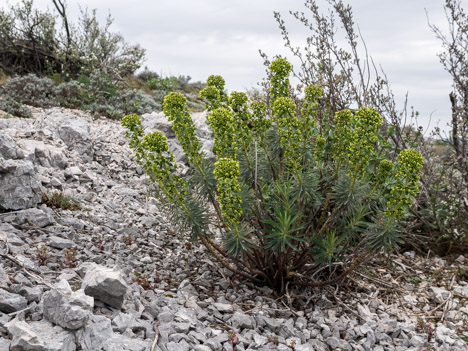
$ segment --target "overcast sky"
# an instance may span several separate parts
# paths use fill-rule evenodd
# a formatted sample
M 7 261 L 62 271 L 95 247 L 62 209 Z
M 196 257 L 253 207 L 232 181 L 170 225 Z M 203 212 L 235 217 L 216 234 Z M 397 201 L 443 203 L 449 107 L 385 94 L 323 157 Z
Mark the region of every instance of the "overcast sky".
M 302 0 L 104 0 L 68 0 L 70 19 L 75 19 L 79 13 L 77 4 L 98 11 L 98 17 L 103 20 L 110 11 L 114 19 L 113 30 L 121 33 L 127 41 L 140 43 L 146 50 L 146 67 L 165 75 L 190 75 L 193 80 L 205 81 L 210 74 L 221 74 L 225 79 L 229 90 L 244 90 L 255 86 L 265 75 L 262 59 L 258 52 L 259 48 L 271 57 L 277 54 L 287 55 L 278 27 L 273 16 L 273 11 L 282 12 L 293 42 L 300 44 L 308 35 L 307 30 L 288 14 L 289 10 L 307 11 Z M 386 1 L 364 0 L 350 0 L 356 22 L 359 26 L 370 54 L 376 63 L 382 66 L 387 75 L 400 107 L 403 103 L 405 94 L 409 92 L 409 103 L 421 112 L 420 124 L 426 127 L 432 112 L 432 127 L 440 120 L 439 126 L 443 128 L 450 119 L 450 106 L 448 97 L 451 87 L 450 77 L 443 69 L 436 54 L 441 51 L 440 43 L 429 29 L 425 9 L 429 12 L 430 21 L 445 28 L 445 17 L 443 9 L 444 0 L 400 0 Z M 51 0 L 35 0 L 36 7 L 54 9 Z M 326 10 L 326 0 L 317 0 L 319 4 Z M 9 0 L 10 5 L 20 0 Z

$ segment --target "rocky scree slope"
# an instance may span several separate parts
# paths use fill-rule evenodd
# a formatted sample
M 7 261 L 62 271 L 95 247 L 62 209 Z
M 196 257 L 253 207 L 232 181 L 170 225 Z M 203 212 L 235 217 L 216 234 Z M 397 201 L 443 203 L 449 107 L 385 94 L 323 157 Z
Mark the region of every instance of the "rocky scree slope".
M 462 280 L 449 277 L 449 284 L 442 286 L 420 276 L 435 269 L 452 271 L 452 267 L 468 269 L 468 260 L 461 256 L 452 266 L 437 257 L 430 260 L 416 259 L 412 253 L 393 257 L 396 272 L 382 273 L 383 279 L 361 279 L 357 273 L 345 289 L 289 291 L 285 297 L 277 299 L 269 288 L 257 288 L 245 282 L 240 282 L 227 271 L 219 268 L 202 249 L 194 248 L 170 228 L 161 212 L 157 200 L 149 196 L 148 179 L 136 164 L 122 128 L 117 121 L 95 120 L 84 112 L 56 109 L 36 110 L 32 119 L 0 118 L 0 350 L 56 351 L 61 350 L 161 350 L 165 351 L 256 350 L 434 350 L 467 350 L 466 338 L 468 285 Z M 160 112 L 142 116 L 144 126 L 150 131 L 158 129 L 166 134 L 182 170 L 185 161 L 168 122 Z M 72 197 L 77 205 L 69 209 L 48 207 L 42 200 L 44 192 L 50 198 L 55 192 Z M 203 112 L 193 115 L 202 144 L 209 156 L 212 143 Z M 419 276 L 420 282 L 406 283 L 400 278 L 408 275 Z M 436 318 L 434 323 L 425 316 Z

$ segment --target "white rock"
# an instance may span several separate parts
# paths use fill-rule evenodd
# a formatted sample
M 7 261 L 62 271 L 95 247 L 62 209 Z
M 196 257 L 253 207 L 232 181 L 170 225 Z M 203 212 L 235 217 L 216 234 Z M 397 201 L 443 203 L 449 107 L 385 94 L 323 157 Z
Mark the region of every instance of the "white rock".
M 11 293 L 5 290 L 0 288 L 0 311 L 6 313 L 10 313 L 18 311 L 23 309 L 27 307 L 27 299 L 20 295 Z
M 50 323 L 44 320 L 42 321 L 32 322 L 28 323 L 15 319 L 6 324 L 6 328 L 11 336 L 11 342 L 10 351 L 72 351 L 76 350 L 76 346 L 73 334 L 64 330 L 58 326 L 54 326 Z
M 97 265 L 88 269 L 82 283 L 82 287 L 85 293 L 115 308 L 121 309 L 127 290 L 127 284 L 124 279 L 122 272 L 102 266 L 97 266 Z
M 66 280 L 61 280 L 56 284 L 56 288 L 44 293 L 43 298 L 43 302 L 44 316 L 47 320 L 67 329 L 74 330 L 81 328 L 85 325 L 88 319 L 92 314 L 94 304 L 94 300 L 92 297 L 85 295 L 83 290 L 79 290 L 74 293 Z
M 439 303 L 446 301 L 450 294 L 450 292 L 443 288 L 435 287 L 434 286 L 429 288 L 429 295 Z
M 77 342 L 81 347 L 84 351 L 88 351 L 101 350 L 109 341 L 114 335 L 111 326 L 111 321 L 104 316 L 100 316 L 92 315 L 88 320 L 85 326 L 81 329 L 76 332 Z

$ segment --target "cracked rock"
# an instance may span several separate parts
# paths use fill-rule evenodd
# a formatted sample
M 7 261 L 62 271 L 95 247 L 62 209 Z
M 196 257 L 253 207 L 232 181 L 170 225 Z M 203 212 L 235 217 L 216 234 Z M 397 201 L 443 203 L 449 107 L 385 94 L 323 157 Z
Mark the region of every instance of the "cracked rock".
M 56 288 L 46 292 L 43 296 L 43 301 L 44 317 L 48 320 L 66 329 L 75 330 L 83 327 L 91 315 L 94 304 L 93 298 L 84 294 L 84 290 L 80 290 L 73 292 L 66 280 L 61 280 L 56 286 Z

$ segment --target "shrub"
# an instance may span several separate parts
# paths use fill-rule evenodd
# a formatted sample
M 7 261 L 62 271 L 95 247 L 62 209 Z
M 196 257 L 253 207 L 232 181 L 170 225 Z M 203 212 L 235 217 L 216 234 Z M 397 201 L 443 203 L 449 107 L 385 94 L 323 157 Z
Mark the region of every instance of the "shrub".
M 154 111 L 160 111 L 162 106 L 158 103 L 149 95 L 140 90 L 134 89 L 124 89 L 118 91 L 114 96 L 110 98 L 110 104 L 121 111 L 122 113 L 121 117 L 126 114 L 135 113 L 139 114 L 150 113 Z
M 179 87 L 179 83 L 177 78 L 173 76 L 169 77 L 165 77 L 165 78 L 158 77 L 152 78 L 146 81 L 146 83 L 147 87 L 151 90 L 156 90 L 164 92 L 164 94 L 168 94 L 169 92 L 176 91 Z
M 0 108 L 6 112 L 23 117 L 29 117 L 31 113 L 28 108 L 21 104 L 26 104 L 38 107 L 44 107 L 59 106 L 69 108 L 78 108 L 114 118 L 120 118 L 127 114 L 134 113 L 142 114 L 161 110 L 161 105 L 151 96 L 138 89 L 120 88 L 112 82 L 108 75 L 100 71 L 95 71 L 89 76 L 81 76 L 78 81 L 73 80 L 55 85 L 54 81 L 48 78 L 41 78 L 33 74 L 10 79 L 6 84 L 0 87 L 2 94 L 0 98 Z
M 422 151 L 425 158 L 425 163 L 422 180 L 425 185 L 417 198 L 417 205 L 414 212 L 414 218 L 409 222 L 408 229 L 415 234 L 410 242 L 413 249 L 421 250 L 427 248 L 441 255 L 445 255 L 451 252 L 465 252 L 468 247 L 468 191 L 463 175 L 458 166 L 456 153 L 452 146 L 449 142 L 439 139 L 424 142 Z
M 144 70 L 138 73 L 136 76 L 138 79 L 145 83 L 150 80 L 160 78 L 160 75 L 157 73 L 148 69 L 149 68 L 145 66 Z
M 70 108 L 77 108 L 77 109 L 82 107 L 82 101 L 85 95 L 85 85 L 80 83 L 77 81 L 71 80 L 73 81 L 65 82 L 61 83 L 54 88 L 54 92 L 55 98 L 58 104 L 63 107 Z
M 99 70 L 96 70 L 91 73 L 89 77 L 83 76 L 80 77 L 81 82 L 86 85 L 86 94 L 85 101 L 100 104 L 106 103 L 111 97 L 115 95 L 117 91 L 117 87 L 112 81 L 109 75 Z
M 44 77 L 39 77 L 33 74 L 28 74 L 24 76 L 11 78 L 6 84 L 2 86 L 2 93 L 19 103 L 39 107 L 50 107 L 56 105 L 57 103 L 54 98 L 55 83 L 52 79 Z
M 338 282 L 357 267 L 382 249 L 391 250 L 399 243 L 399 220 L 403 218 L 419 189 L 418 184 L 423 157 L 412 149 L 401 150 L 395 162 L 387 158 L 377 145 L 378 131 L 383 119 L 375 109 L 362 107 L 354 114 L 347 110 L 337 112 L 333 123 L 320 130 L 317 125 L 317 100 L 323 93 L 318 86 L 310 86 L 305 89 L 305 101 L 300 112 L 289 95 L 288 80 L 290 65 L 285 59 L 277 59 L 270 67 L 272 100 L 270 108 L 263 102 L 249 101 L 246 94 L 234 92 L 228 96 L 224 91 L 224 80 L 218 76 L 208 77 L 207 86 L 200 94 L 206 98 L 206 106 L 210 113 L 207 120 L 214 134 L 214 152 L 218 159 L 214 162 L 206 158 L 195 135 L 195 127 L 186 106 L 186 98 L 177 92 L 165 96 L 163 109 L 189 161 L 191 172 L 187 179 L 180 176 L 164 135 L 157 131 L 144 135 L 139 117 L 135 114 L 124 117 L 121 124 L 127 128 L 131 147 L 135 150 L 137 160 L 157 186 L 161 197 L 167 204 L 171 221 L 190 234 L 193 241 L 199 240 L 224 267 L 243 277 L 282 291 L 287 284 L 317 286 Z M 217 234 L 222 237 L 223 245 L 216 244 Z M 323 281 L 311 281 L 312 276 L 322 277 Z
M 452 248 L 464 252 L 468 247 L 468 195 L 467 191 L 468 173 L 468 111 L 465 107 L 468 96 L 467 61 L 466 48 L 468 40 L 466 29 L 468 22 L 461 0 L 446 0 L 445 4 L 448 32 L 434 25 L 430 25 L 437 38 L 441 40 L 443 49 L 439 56 L 441 63 L 453 79 L 453 90 L 449 95 L 452 106 L 452 129 L 448 136 L 440 135 L 436 129 L 436 138 L 444 141 L 448 159 L 434 154 L 434 141 L 423 137 L 422 128 L 417 125 L 418 112 L 406 110 L 411 104 L 405 101 L 403 109 L 399 110 L 387 77 L 382 68 L 374 63 L 353 16 L 352 7 L 341 0 L 330 0 L 325 3 L 313 0 L 306 0 L 305 4 L 306 10 L 290 12 L 291 16 L 308 30 L 305 48 L 295 44 L 288 28 L 287 18 L 278 12 L 274 14 L 286 47 L 299 64 L 294 67 L 293 73 L 299 83 L 298 90 L 311 84 L 321 85 L 324 94 L 319 100 L 317 124 L 321 124 L 323 120 L 332 125 L 335 112 L 350 107 L 373 107 L 385 118 L 380 135 L 385 138 L 379 141 L 388 153 L 411 147 L 423 153 L 425 166 L 422 172 L 423 190 L 416 200 L 417 204 L 412 211 L 412 216 L 405 218 L 405 231 L 409 233 L 405 246 L 421 252 L 432 250 L 445 254 Z M 266 65 L 270 64 L 267 54 L 262 53 Z M 270 82 L 265 81 L 263 85 L 270 89 Z M 410 119 L 417 124 L 406 124 Z M 268 95 L 262 99 L 267 101 Z
M 433 240 L 432 247 L 446 254 L 453 248 L 462 252 L 466 252 L 468 245 L 468 112 L 466 105 L 468 98 L 468 59 L 466 48 L 468 41 L 467 31 L 468 17 L 460 0 L 447 0 L 444 5 L 448 27 L 448 33 L 435 25 L 430 24 L 430 28 L 441 42 L 443 50 L 438 54 L 441 64 L 451 77 L 453 90 L 448 94 L 452 110 L 450 136 L 443 136 L 437 128 L 435 135 L 439 140 L 439 146 L 445 148 L 445 155 L 438 155 L 434 152 L 435 144 L 428 148 L 428 158 L 431 158 L 431 167 L 427 169 L 424 180 L 427 185 L 422 202 L 422 211 L 418 214 L 422 217 L 421 225 L 417 228 L 419 232 L 428 233 Z
M 2 110 L 14 116 L 21 117 L 31 117 L 32 113 L 30 109 L 22 104 L 18 102 L 6 95 L 2 95 L 4 96 L 0 96 L 0 110 Z
M 140 67 L 144 58 L 145 50 L 138 45 L 127 43 L 120 34 L 111 32 L 112 16 L 108 16 L 104 25 L 99 24 L 95 10 L 90 12 L 84 9 L 76 22 L 72 23 L 68 17 L 66 4 L 64 0 L 53 0 L 58 16 L 48 12 L 42 12 L 35 8 L 32 0 L 24 0 L 6 9 L 0 8 L 0 45 L 3 49 L 0 53 L 0 69 L 9 74 L 22 74 L 33 73 L 41 75 L 52 75 L 59 72 L 71 78 L 75 78 L 82 74 L 88 75 L 96 69 L 107 73 L 114 79 L 119 79 L 132 74 Z

